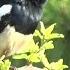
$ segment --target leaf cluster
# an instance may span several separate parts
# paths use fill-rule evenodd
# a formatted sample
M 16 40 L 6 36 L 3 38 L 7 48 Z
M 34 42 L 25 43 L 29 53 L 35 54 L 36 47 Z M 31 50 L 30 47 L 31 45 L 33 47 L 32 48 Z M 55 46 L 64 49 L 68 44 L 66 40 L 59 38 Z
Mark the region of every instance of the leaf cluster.
M 68 66 L 67 65 L 63 65 L 63 59 L 59 59 L 57 62 L 53 62 L 49 63 L 48 59 L 45 55 L 46 53 L 44 52 L 48 49 L 53 49 L 54 48 L 53 39 L 58 38 L 64 38 L 64 35 L 62 34 L 57 33 L 53 33 L 53 30 L 56 24 L 56 23 L 53 24 L 47 28 L 46 29 L 43 23 L 43 22 L 40 22 L 41 25 L 39 26 L 41 26 L 40 30 L 35 30 L 35 34 L 34 32 L 33 37 L 37 37 L 38 38 L 39 36 L 40 42 L 38 41 L 35 43 L 32 37 L 31 42 L 31 44 L 27 47 L 24 49 L 25 50 L 21 52 L 23 53 L 19 54 L 13 55 L 13 59 L 24 59 L 28 60 L 29 65 L 30 64 L 35 63 L 42 62 L 44 66 L 43 69 L 48 70 L 63 70 L 64 68 L 68 68 Z

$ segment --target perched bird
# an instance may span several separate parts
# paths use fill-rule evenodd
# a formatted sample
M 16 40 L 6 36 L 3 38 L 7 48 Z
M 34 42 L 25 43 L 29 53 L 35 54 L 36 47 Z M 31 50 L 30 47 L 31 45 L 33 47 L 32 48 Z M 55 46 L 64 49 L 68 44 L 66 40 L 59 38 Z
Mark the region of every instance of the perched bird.
M 42 14 L 42 8 L 43 4 L 47 1 L 45 0 L 0 0 L 0 57 L 3 55 L 7 56 L 15 53 L 19 53 L 18 49 L 19 50 L 24 50 L 24 47 L 26 50 L 27 46 L 29 49 L 29 46 L 34 45 L 34 42 L 31 34 L 34 32 L 37 26 L 39 21 L 41 20 Z
M 42 8 L 43 4 L 47 1 L 45 0 L 0 0 L 0 9 L 1 7 L 0 12 L 0 33 L 3 32 L 4 28 L 9 24 L 9 25 L 14 26 L 16 31 L 24 34 L 30 34 L 34 32 L 38 24 L 38 23 L 41 19 L 42 15 Z M 9 8 L 9 12 L 8 10 Z M 6 6 L 8 7 L 5 7 Z

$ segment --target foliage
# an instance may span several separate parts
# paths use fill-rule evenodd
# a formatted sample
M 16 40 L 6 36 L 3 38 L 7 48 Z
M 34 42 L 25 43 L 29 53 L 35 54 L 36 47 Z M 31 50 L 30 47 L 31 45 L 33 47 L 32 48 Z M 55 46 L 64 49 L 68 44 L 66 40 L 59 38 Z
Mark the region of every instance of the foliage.
M 53 41 L 52 40 L 56 38 L 64 38 L 63 34 L 54 33 L 52 32 L 54 28 L 54 27 L 56 24 L 56 23 L 51 25 L 50 27 L 46 28 L 44 26 L 42 22 L 39 23 L 41 23 L 41 27 L 40 30 L 35 30 L 35 34 L 34 32 L 33 36 L 38 38 L 39 37 L 41 42 L 37 41 L 36 44 L 32 42 L 30 43 L 33 43 L 24 49 L 26 51 L 24 51 L 20 54 L 13 55 L 13 59 L 24 59 L 28 60 L 28 64 L 31 65 L 29 64 L 35 63 L 42 62 L 44 66 L 43 69 L 48 70 L 63 70 L 64 68 L 68 68 L 68 66 L 67 65 L 63 65 L 63 59 L 59 59 L 57 62 L 53 62 L 49 63 L 48 59 L 45 55 L 46 53 L 44 52 L 48 49 L 53 49 L 54 48 Z M 33 39 L 32 40 L 33 42 Z
M 4 56 L 4 54 L 0 59 L 0 70 L 9 70 L 11 63 L 7 58 L 7 60 L 3 60 Z
M 48 2 L 45 7 L 44 10 L 44 12 L 42 20 L 44 23 L 46 27 L 47 27 L 53 23 L 57 23 L 56 30 L 54 31 L 64 34 L 64 36 L 65 36 L 63 40 L 59 40 L 59 39 L 55 42 L 55 46 L 56 45 L 54 50 L 48 52 L 48 55 L 50 56 L 48 56 L 51 61 L 56 60 L 58 60 L 58 58 L 63 58 L 64 59 L 64 63 L 70 66 L 70 54 L 69 56 L 70 50 L 70 0 L 48 0 Z M 57 57 L 53 57 L 56 55 L 57 55 Z M 70 67 L 69 68 L 70 70 Z
M 16 52 L 17 53 L 12 54 L 12 59 L 18 59 L 18 60 L 22 59 L 26 59 L 27 60 L 27 64 L 29 65 L 33 65 L 31 64 L 41 62 L 43 65 L 43 70 L 62 70 L 66 68 L 68 68 L 68 66 L 63 64 L 63 59 L 60 59 L 56 62 L 49 62 L 47 57 L 46 54 L 45 50 L 46 52 L 49 48 L 49 50 L 54 48 L 53 39 L 58 38 L 64 38 L 64 35 L 62 34 L 54 33 L 53 30 L 56 24 L 56 23 L 53 24 L 47 28 L 46 29 L 43 23 L 43 22 L 40 22 L 41 26 L 40 24 L 40 29 L 39 30 L 35 30 L 35 33 L 32 35 L 30 35 L 26 36 L 28 35 L 23 35 L 14 31 L 14 32 L 13 36 L 9 36 L 12 37 L 13 41 L 11 42 L 14 42 L 15 41 L 16 45 L 17 43 L 21 44 L 22 45 L 18 45 L 20 47 L 20 48 L 17 52 L 16 47 L 17 49 L 17 45 L 16 46 L 14 43 L 14 47 L 12 46 L 14 48 L 14 52 L 16 49 Z M 11 61 L 8 60 L 10 59 L 5 58 L 8 56 L 1 54 L 3 55 L 0 59 L 0 70 L 9 70 L 11 66 Z M 10 51 L 9 53 L 12 51 L 13 53 L 13 50 L 9 50 L 7 48 L 6 52 L 7 50 Z M 17 39 L 19 38 L 22 40 L 17 41 L 16 39 Z M 8 31 L 11 32 L 12 34 L 12 31 Z M 22 46 L 24 48 L 21 48 Z M 15 40 L 15 38 L 16 36 L 16 38 Z M 18 42 L 20 41 L 20 43 Z M 10 48 L 9 46 L 8 48 Z
M 62 24 L 62 23 L 66 25 L 70 25 L 69 24 L 70 20 L 69 21 L 70 17 L 70 6 L 69 8 L 70 4 L 70 1 L 68 0 L 51 0 L 53 1 L 49 0 L 48 1 L 48 2 L 45 7 L 44 12 L 44 14 L 43 19 L 46 24 L 46 22 L 53 23 L 51 22 L 56 22 L 60 24 Z M 46 21 L 46 19 L 47 19 L 47 20 Z M 66 23 L 67 21 L 67 24 Z

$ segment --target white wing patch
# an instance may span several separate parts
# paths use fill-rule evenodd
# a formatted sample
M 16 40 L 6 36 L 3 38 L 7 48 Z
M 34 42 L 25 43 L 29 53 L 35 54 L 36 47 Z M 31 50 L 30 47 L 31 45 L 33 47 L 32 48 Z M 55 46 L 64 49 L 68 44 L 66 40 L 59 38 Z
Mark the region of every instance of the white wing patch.
M 8 4 L 6 5 L 4 5 L 0 7 L 0 20 L 1 18 L 1 17 L 5 15 L 10 13 L 12 8 L 12 5 Z

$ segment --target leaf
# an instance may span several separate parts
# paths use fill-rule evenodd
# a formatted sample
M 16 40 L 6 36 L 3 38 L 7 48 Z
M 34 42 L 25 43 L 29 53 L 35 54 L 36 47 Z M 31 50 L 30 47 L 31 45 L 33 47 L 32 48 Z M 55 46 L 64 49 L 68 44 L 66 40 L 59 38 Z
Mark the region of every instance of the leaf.
M 51 69 L 56 70 L 62 70 L 66 68 L 68 68 L 68 66 L 67 65 L 63 65 L 63 59 L 59 59 L 61 60 L 58 60 L 58 62 L 53 62 L 50 64 L 51 68 Z
M 39 57 L 41 61 L 45 67 L 49 68 L 49 63 L 47 58 L 44 53 L 40 51 L 39 53 Z
M 49 35 L 47 37 L 47 34 L 45 38 L 49 40 L 51 39 L 58 38 L 64 38 L 64 35 L 63 34 L 53 33 Z
M 42 38 L 43 40 L 43 37 L 39 31 L 40 30 L 35 30 L 34 34 L 32 35 L 35 36 L 39 36 L 41 40 Z
M 8 59 L 4 61 L 6 70 L 10 70 L 9 69 L 11 65 L 11 63 Z
M 36 44 L 32 44 L 34 45 L 30 48 L 29 52 L 33 52 L 32 53 L 34 52 L 35 53 L 39 51 L 39 47 L 37 42 Z
M 28 59 L 28 58 L 27 54 L 20 54 L 16 55 L 13 55 L 13 59 Z
M 41 35 L 39 31 L 40 30 L 35 30 L 34 34 L 33 35 L 33 36 L 37 36 Z
M 55 25 L 57 24 L 55 23 L 53 24 L 47 28 L 46 29 L 46 34 L 49 35 L 51 34 L 53 30 Z
M 53 49 L 54 48 L 53 41 L 48 41 L 50 42 L 45 42 L 42 47 L 46 49 L 45 50 L 49 49 Z
M 39 55 L 36 53 L 31 53 L 29 56 L 29 61 L 32 62 L 36 62 L 34 63 L 40 62 Z
M 0 62 L 0 70 L 9 70 L 11 63 L 8 59 L 6 60 L 3 61 L 5 62 L 1 61 Z
M 46 29 L 45 31 L 45 27 L 43 23 L 43 22 L 40 21 L 41 29 L 40 30 L 43 35 L 45 35 Z

